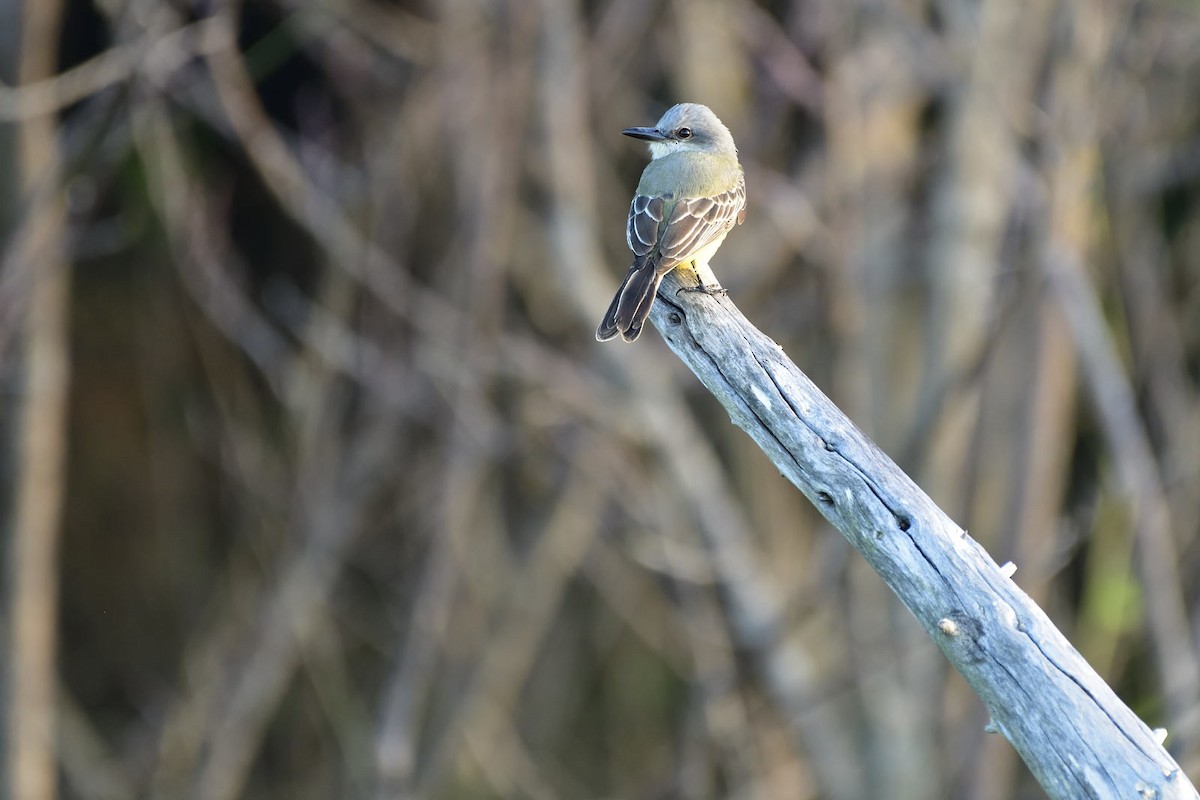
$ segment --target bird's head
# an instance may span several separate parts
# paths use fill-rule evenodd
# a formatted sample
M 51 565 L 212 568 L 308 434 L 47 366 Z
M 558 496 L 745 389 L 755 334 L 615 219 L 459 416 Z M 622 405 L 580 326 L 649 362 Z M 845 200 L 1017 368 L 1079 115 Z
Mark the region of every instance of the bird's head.
M 670 108 L 653 127 L 626 128 L 622 134 L 649 142 L 652 159 L 657 159 L 676 152 L 691 151 L 736 155 L 736 146 L 728 129 L 707 106 L 693 103 L 681 103 Z

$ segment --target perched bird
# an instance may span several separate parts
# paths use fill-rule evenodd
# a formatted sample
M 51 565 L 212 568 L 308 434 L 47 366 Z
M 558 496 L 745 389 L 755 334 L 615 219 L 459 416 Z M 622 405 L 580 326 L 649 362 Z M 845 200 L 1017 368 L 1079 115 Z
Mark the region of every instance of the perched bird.
M 672 106 L 653 127 L 626 128 L 622 134 L 648 141 L 652 159 L 643 172 L 627 219 L 627 242 L 635 258 L 596 332 L 596 339 L 606 341 L 620 334 L 625 341 L 633 342 L 640 335 L 663 277 L 678 266 L 691 267 L 700 276 L 732 227 L 745 219 L 745 181 L 731 133 L 712 111 L 702 104 L 685 103 Z M 723 291 L 718 288 L 700 285 L 698 291 Z

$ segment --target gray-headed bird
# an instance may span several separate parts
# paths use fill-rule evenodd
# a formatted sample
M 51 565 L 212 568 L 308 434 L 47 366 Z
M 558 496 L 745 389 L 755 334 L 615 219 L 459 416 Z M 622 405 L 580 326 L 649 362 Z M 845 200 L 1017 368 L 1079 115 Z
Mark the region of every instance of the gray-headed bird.
M 622 134 L 648 141 L 652 159 L 643 172 L 628 214 L 626 238 L 635 258 L 596 332 L 597 340 L 606 341 L 620 334 L 625 341 L 633 342 L 640 335 L 664 275 L 681 265 L 697 271 L 701 291 L 724 291 L 703 285 L 701 275 L 708 271 L 708 263 L 734 225 L 745 219 L 745 181 L 731 133 L 709 108 L 703 105 L 683 102 L 670 108 L 654 127 L 625 128 Z

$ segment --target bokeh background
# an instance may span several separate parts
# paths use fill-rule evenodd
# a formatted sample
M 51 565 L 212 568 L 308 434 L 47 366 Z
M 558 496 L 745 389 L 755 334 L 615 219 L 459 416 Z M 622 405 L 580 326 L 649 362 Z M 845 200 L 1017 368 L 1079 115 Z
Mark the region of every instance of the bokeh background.
M 623 218 L 646 151 L 618 134 L 682 100 L 708 103 L 734 132 L 748 176 L 749 214 L 713 263 L 734 302 L 999 561 L 1149 725 L 1169 729 L 1168 746 L 1194 779 L 1200 771 L 1200 4 L 1193 0 L 455 0 L 393 3 L 380 0 L 3 0 L 0 9 L 0 503 L 4 544 L 2 794 L 27 800 L 66 798 L 1034 798 L 1044 796 L 1003 738 L 985 733 L 986 711 L 877 577 L 736 427 L 652 332 L 633 345 L 594 342 L 593 330 L 627 264 Z

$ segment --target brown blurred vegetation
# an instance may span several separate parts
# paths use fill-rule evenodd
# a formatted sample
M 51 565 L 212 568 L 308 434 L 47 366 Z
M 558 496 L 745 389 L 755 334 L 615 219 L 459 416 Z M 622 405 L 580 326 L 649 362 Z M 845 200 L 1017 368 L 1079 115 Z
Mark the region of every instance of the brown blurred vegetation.
M 1200 554 L 1200 9 L 1196 0 L 779 0 L 543 0 L 155 2 L 151 0 L 0 1 L 0 78 L 0 143 L 0 507 L 4 508 L 5 786 L 75 798 L 1020 798 L 1042 796 L 1005 741 L 984 733 L 987 713 L 873 573 L 781 477 L 652 333 L 633 346 L 596 344 L 591 332 L 626 266 L 623 218 L 646 153 L 618 134 L 683 99 L 710 104 L 735 133 L 747 172 L 750 214 L 714 262 L 734 301 L 998 559 L 1147 723 L 1170 729 L 1169 747 L 1193 778 L 1200 769 L 1200 686 L 1196 659 Z M 22 731 L 54 721 L 52 746 Z M 27 25 L 35 5 L 48 9 L 46 26 Z

